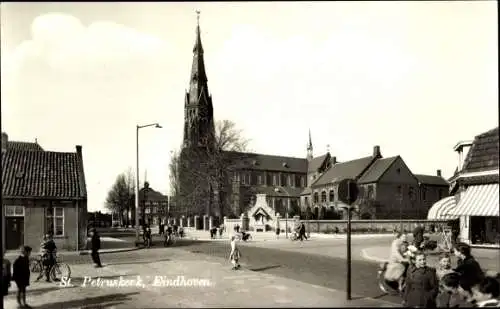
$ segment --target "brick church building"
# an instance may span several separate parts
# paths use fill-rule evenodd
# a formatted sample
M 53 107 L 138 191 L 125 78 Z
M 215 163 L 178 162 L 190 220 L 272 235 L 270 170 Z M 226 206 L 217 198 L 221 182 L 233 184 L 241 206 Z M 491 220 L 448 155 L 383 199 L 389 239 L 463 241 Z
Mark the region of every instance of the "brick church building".
M 310 131 L 306 157 L 301 158 L 232 151 L 226 151 L 217 145 L 212 98 L 209 91 L 199 24 L 196 29 L 196 35 L 190 79 L 189 90 L 185 95 L 184 137 L 180 155 L 178 212 L 188 216 L 209 214 L 217 218 L 238 216 L 249 209 L 253 204 L 256 194 L 265 194 L 269 206 L 282 215 L 288 212 L 289 216 L 300 215 L 311 218 L 328 218 L 333 213 L 340 213 L 341 206 L 336 199 L 336 183 L 345 178 L 355 179 L 366 191 L 360 199 L 361 209 L 365 218 L 400 218 L 404 212 L 404 217 L 425 217 L 431 204 L 447 194 L 448 183 L 441 177 L 440 172 L 435 176 L 413 175 L 400 156 L 384 159 L 380 152 L 380 147 L 375 146 L 373 154 L 363 158 L 340 163 L 328 153 L 313 157 L 313 146 Z M 435 199 L 423 202 L 420 192 L 425 189 L 439 191 Z

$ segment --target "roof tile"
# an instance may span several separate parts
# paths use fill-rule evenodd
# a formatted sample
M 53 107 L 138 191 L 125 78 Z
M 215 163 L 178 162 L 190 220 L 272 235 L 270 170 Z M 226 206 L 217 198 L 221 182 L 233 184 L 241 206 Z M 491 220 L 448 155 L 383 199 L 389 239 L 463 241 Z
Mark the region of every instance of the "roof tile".
M 248 153 L 229 151 L 225 152 L 234 163 L 237 168 L 257 170 L 280 171 L 286 172 L 305 173 L 307 172 L 307 159 L 301 158 L 278 156 L 253 153 Z
M 499 128 L 497 127 L 475 137 L 473 144 L 467 155 L 464 165 L 464 168 L 462 172 L 468 173 L 473 172 L 485 171 L 499 168 Z
M 396 156 L 394 157 L 386 158 L 382 158 L 375 161 L 363 175 L 359 180 L 358 183 L 364 184 L 365 183 L 370 183 L 377 182 L 387 170 L 388 168 L 400 157 Z
M 319 186 L 334 182 L 339 182 L 345 179 L 352 178 L 358 178 L 369 166 L 374 161 L 375 157 L 370 156 L 362 158 L 341 163 L 336 164 L 331 167 L 321 176 L 312 184 L 312 187 Z
M 445 186 L 449 186 L 449 183 L 444 178 L 440 176 L 428 175 L 415 174 L 415 176 L 419 182 L 419 183 L 427 185 L 434 185 Z
M 72 153 L 45 151 L 37 151 L 9 149 L 2 154 L 2 195 L 5 197 L 43 197 L 66 198 L 86 198 L 86 191 L 84 179 L 83 164 L 77 153 Z
M 44 151 L 44 150 L 38 143 L 30 142 L 12 141 L 8 141 L 7 144 L 7 148 L 9 149 L 16 150 L 35 151 Z

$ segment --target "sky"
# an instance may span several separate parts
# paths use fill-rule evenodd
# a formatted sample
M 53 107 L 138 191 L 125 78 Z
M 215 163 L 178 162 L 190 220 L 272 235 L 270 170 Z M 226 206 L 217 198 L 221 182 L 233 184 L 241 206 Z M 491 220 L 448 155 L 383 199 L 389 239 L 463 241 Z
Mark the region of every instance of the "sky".
M 163 129 L 146 128 L 140 130 L 140 182 L 146 177 L 152 188 L 166 194 L 169 190 L 168 165 L 172 151 L 178 150 L 182 140 L 185 90 L 189 84 L 196 23 L 196 10 L 201 10 L 200 21 L 209 89 L 212 95 L 216 120 L 230 119 L 242 130 L 253 152 L 305 158 L 309 128 L 311 132 L 315 155 L 324 154 L 328 149 L 340 162 L 371 155 L 375 145 L 379 145 L 384 157 L 400 155 L 414 174 L 434 174 L 440 168 L 446 178 L 452 175 L 458 163 L 458 155 L 451 149 L 458 141 L 472 139 L 477 135 L 498 126 L 498 21 L 496 1 L 419 2 L 334 2 L 120 3 L 1 3 L 1 109 L 2 131 L 8 134 L 10 140 L 37 141 L 47 150 L 75 152 L 75 145 L 82 145 L 87 186 L 89 211 L 102 210 L 107 193 L 119 174 L 135 167 L 135 126 L 158 122 Z

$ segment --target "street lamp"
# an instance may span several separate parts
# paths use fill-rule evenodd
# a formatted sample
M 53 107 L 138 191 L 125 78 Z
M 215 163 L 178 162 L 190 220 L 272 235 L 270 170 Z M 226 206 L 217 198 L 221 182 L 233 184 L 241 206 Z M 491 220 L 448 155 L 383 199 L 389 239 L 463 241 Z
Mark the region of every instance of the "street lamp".
M 280 192 L 280 188 L 286 193 L 288 198 L 287 201 L 286 206 L 286 210 L 285 219 L 286 217 L 285 224 L 285 235 L 287 239 L 288 237 L 288 222 L 289 204 L 290 200 L 289 202 L 290 195 L 283 187 L 276 187 L 275 190 L 276 193 L 278 193 Z
M 136 175 L 135 198 L 135 215 L 136 237 L 136 245 L 140 243 L 139 218 L 139 130 L 143 128 L 149 127 L 162 128 L 158 123 L 152 123 L 154 124 L 142 125 L 136 125 Z

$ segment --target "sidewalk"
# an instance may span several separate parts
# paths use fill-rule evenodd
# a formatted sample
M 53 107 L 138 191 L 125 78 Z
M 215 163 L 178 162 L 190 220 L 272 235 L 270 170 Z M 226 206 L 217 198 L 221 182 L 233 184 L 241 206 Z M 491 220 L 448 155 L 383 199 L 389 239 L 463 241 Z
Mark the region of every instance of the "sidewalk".
M 472 248 L 472 254 L 479 263 L 483 269 L 490 270 L 500 271 L 500 251 L 497 250 Z M 388 260 L 390 250 L 390 246 L 380 246 L 376 247 L 363 248 L 361 254 L 366 260 L 370 260 L 378 262 L 384 262 Z M 438 264 L 439 254 L 437 251 L 428 255 L 428 261 L 429 265 L 434 267 Z M 452 254 L 452 261 L 455 266 L 455 258 Z
M 88 265 L 72 265 L 72 287 L 58 287 L 54 284 L 46 283 L 36 283 L 29 287 L 27 296 L 29 304 L 36 308 L 45 309 L 61 307 L 68 308 L 97 305 L 108 308 L 185 307 L 333 307 L 395 307 L 397 305 L 380 300 L 353 296 L 353 301 L 345 301 L 345 292 L 308 284 L 297 281 L 245 269 L 245 265 L 238 271 L 231 270 L 229 261 L 207 255 L 202 261 L 198 255 L 177 249 L 170 248 L 165 250 L 165 259 L 153 263 L 141 264 L 126 263 L 105 265 L 104 269 L 95 269 Z M 4 308 L 16 308 L 15 288 L 12 288 L 10 294 L 4 300 Z M 84 276 L 101 277 L 100 288 L 98 281 L 94 281 L 94 286 L 88 286 L 89 279 Z M 119 279 L 123 283 L 127 280 L 134 285 L 118 287 Z M 114 287 L 109 287 L 110 281 L 105 280 L 117 280 Z M 86 286 L 81 285 L 86 280 Z
M 234 234 L 232 232 L 230 233 L 224 232 L 221 239 L 217 233 L 216 239 L 210 239 L 210 235 L 209 231 L 199 230 L 193 230 L 189 229 L 191 230 L 186 230 L 186 237 L 197 240 L 229 240 L 230 235 Z M 274 232 L 255 232 L 251 231 L 252 241 L 278 241 L 286 238 L 286 233 L 280 233 L 279 240 Z M 344 234 L 332 234 L 314 233 L 310 233 L 310 239 L 346 239 L 348 235 Z M 354 238 L 393 238 L 395 234 L 352 234 L 351 237 Z M 288 235 L 290 238 L 293 233 L 288 233 Z

